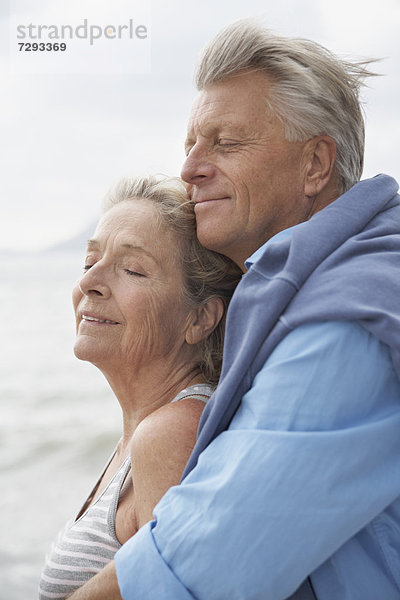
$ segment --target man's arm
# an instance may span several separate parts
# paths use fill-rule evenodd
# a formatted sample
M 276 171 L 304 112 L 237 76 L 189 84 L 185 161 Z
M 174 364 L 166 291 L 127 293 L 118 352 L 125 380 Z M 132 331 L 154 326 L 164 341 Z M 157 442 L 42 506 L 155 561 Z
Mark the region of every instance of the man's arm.
M 115 563 L 112 561 L 101 571 L 87 582 L 84 586 L 80 588 L 70 596 L 68 596 L 68 600 L 122 600 L 120 593 L 116 575 Z
M 277 348 L 255 379 L 251 390 L 245 395 L 228 431 L 217 437 L 201 455 L 198 464 L 181 485 L 170 489 L 154 510 L 156 521 L 143 527 L 115 556 L 118 580 L 123 600 L 188 600 L 193 597 L 203 600 L 215 600 L 257 597 L 285 598 L 294 592 L 302 580 L 380 513 L 400 495 L 400 473 L 398 461 L 398 433 L 400 429 L 400 385 L 392 367 L 387 348 L 355 323 L 326 324 L 304 326 L 289 334 Z M 101 600 L 103 596 L 87 595 L 88 600 Z M 381 587 L 374 597 L 384 597 Z

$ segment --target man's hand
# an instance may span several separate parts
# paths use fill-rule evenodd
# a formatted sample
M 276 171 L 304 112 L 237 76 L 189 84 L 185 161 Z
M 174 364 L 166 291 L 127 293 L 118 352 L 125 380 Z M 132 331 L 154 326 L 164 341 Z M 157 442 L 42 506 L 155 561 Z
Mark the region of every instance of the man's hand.
M 106 567 L 70 596 L 68 596 L 68 600 L 122 600 L 117 581 L 116 570 L 114 561 L 111 561 Z

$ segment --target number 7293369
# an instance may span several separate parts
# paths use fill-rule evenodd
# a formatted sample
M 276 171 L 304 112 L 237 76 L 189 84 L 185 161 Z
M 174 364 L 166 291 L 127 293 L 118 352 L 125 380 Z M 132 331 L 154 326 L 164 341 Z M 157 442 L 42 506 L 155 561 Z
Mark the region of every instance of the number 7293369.
M 42 43 L 18 42 L 19 47 L 19 51 L 27 51 L 27 52 L 31 51 L 35 52 L 37 51 L 41 52 L 46 51 L 65 51 L 67 46 L 66 47 L 66 43 L 54 43 L 46 42 L 48 43 L 40 42 Z

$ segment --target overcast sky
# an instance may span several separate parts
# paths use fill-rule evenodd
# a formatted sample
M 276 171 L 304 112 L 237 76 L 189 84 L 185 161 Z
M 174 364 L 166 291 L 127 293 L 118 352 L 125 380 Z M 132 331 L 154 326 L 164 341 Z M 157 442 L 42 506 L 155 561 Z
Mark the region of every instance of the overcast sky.
M 1 140 L 1 193 L 0 248 L 34 251 L 64 240 L 82 230 L 97 217 L 101 200 L 107 189 L 121 175 L 154 172 L 178 175 L 183 159 L 183 143 L 189 109 L 195 94 L 192 76 L 197 57 L 204 44 L 222 27 L 242 17 L 260 16 L 268 27 L 280 33 L 313 39 L 346 58 L 376 57 L 384 59 L 374 67 L 383 76 L 371 80 L 363 95 L 365 102 L 367 134 L 365 178 L 384 171 L 400 180 L 398 141 L 400 130 L 400 112 L 398 108 L 400 93 L 400 0 L 221 0 L 152 0 L 79 0 L 34 0 L 8 0 L 1 0 L 0 10 L 1 68 L 0 120 Z M 15 72 L 16 24 L 67 22 L 77 23 L 78 16 L 82 22 L 85 17 L 101 24 L 146 21 L 149 37 L 141 46 L 145 54 L 151 47 L 151 67 L 144 55 L 129 62 L 129 43 L 117 40 L 99 42 L 90 56 L 87 49 L 78 56 L 69 55 L 68 60 L 74 61 L 76 73 L 57 72 L 56 60 L 62 60 L 61 56 L 48 55 L 53 71 L 47 74 Z M 120 75 L 102 73 L 106 43 L 120 54 Z M 20 65 L 30 59 L 26 52 L 17 57 Z M 71 61 L 68 69 L 75 71 Z

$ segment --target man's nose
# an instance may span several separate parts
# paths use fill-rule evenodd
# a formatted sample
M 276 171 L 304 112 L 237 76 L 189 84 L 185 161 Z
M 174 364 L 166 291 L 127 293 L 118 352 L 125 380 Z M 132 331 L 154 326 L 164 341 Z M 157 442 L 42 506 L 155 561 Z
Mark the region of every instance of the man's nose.
M 189 153 L 183 165 L 181 172 L 181 178 L 188 183 L 194 185 L 199 185 L 203 181 L 208 180 L 213 177 L 216 171 L 216 168 L 210 160 L 206 157 L 194 146 Z

